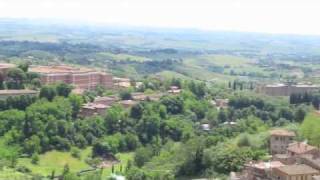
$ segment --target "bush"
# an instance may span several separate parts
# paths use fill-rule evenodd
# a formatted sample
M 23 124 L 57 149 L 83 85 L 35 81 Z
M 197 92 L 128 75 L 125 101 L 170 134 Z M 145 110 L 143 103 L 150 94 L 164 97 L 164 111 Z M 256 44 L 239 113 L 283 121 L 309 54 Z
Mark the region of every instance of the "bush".
M 71 153 L 72 157 L 79 159 L 81 158 L 80 151 L 78 148 L 74 147 L 72 148 L 71 149 Z
M 16 169 L 16 171 L 23 173 L 29 173 L 32 171 L 30 169 L 24 166 L 18 166 Z
M 34 153 L 31 158 L 31 163 L 34 164 L 38 164 L 39 160 L 39 155 L 36 153 Z

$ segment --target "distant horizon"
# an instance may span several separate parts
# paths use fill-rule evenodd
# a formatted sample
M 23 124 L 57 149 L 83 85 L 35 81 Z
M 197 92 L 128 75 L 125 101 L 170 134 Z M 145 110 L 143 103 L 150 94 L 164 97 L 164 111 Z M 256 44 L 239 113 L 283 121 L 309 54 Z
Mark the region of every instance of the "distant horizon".
M 27 0 L 2 0 L 0 3 L 0 18 L 24 18 L 37 19 L 41 18 L 58 19 L 69 21 L 89 22 L 93 24 L 117 24 L 127 26 L 184 29 L 194 29 L 208 31 L 252 32 L 274 34 L 320 35 L 320 26 L 318 22 L 320 2 L 316 0 L 309 0 L 305 1 L 301 0 L 270 0 L 266 1 L 246 0 L 190 0 L 186 1 L 182 0 L 163 0 L 159 1 L 141 0 L 129 1 L 131 0 Z
M 98 27 L 102 28 L 105 27 L 137 29 L 145 31 L 149 31 L 151 32 L 164 30 L 169 31 L 175 32 L 177 31 L 186 30 L 191 33 L 235 33 L 267 35 L 274 36 L 295 36 L 316 37 L 320 37 L 320 33 L 318 34 L 302 34 L 296 33 L 266 32 L 252 31 L 230 30 L 208 29 L 202 29 L 194 27 L 171 27 L 159 26 L 137 25 L 123 24 L 119 23 L 95 22 L 86 21 L 71 19 L 48 18 L 20 18 L 4 17 L 0 17 L 0 23 L 5 20 L 16 21 L 21 21 L 26 20 L 35 24 L 42 25 L 47 25 L 51 24 L 56 25 L 64 25 L 66 24 L 71 27 L 75 25 L 80 26 L 94 27 Z M 41 22 L 45 20 L 45 23 Z

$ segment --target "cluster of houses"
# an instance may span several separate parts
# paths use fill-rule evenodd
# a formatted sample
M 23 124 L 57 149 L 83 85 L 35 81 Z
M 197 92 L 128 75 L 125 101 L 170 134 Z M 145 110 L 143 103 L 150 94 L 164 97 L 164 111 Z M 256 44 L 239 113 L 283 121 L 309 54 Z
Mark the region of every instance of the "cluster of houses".
M 270 133 L 269 146 L 270 152 L 272 156 L 271 160 L 267 162 L 250 162 L 246 164 L 243 172 L 238 174 L 232 173 L 229 179 L 236 180 L 320 180 L 320 153 L 319 148 L 312 146 L 305 142 L 298 142 L 294 141 L 295 133 L 293 132 L 282 129 L 271 130 Z
M 167 93 L 160 93 L 146 94 L 141 92 L 137 92 L 131 93 L 131 97 L 133 97 L 129 100 L 122 100 L 115 96 L 96 97 L 93 102 L 87 103 L 83 105 L 80 111 L 79 116 L 82 117 L 87 117 L 95 115 L 105 115 L 107 109 L 111 107 L 112 105 L 117 104 L 121 105 L 125 108 L 129 108 L 143 101 L 156 101 L 160 100 L 161 97 L 167 94 L 176 94 L 181 92 L 181 89 L 176 87 L 177 86 L 171 86 Z

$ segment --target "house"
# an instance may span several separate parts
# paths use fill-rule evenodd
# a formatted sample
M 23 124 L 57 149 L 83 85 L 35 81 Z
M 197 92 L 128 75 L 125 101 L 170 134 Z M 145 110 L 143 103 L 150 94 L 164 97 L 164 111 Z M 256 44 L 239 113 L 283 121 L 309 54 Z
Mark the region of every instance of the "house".
M 223 125 L 232 127 L 233 126 L 237 126 L 237 122 L 230 121 L 232 122 L 227 121 L 223 123 Z
M 215 104 L 215 106 L 219 109 L 224 109 L 228 107 L 229 99 L 215 99 L 214 102 L 210 102 L 213 104 Z
M 160 98 L 164 95 L 161 93 L 147 94 L 140 92 L 133 92 L 135 93 L 131 93 L 132 99 L 132 100 L 137 101 L 145 101 L 149 100 L 152 101 L 156 101 L 160 100 Z
M 127 78 L 123 78 L 115 77 L 113 78 L 114 86 L 115 88 L 120 89 L 125 89 L 131 87 L 131 80 Z
M 298 157 L 298 156 L 306 154 L 317 155 L 319 151 L 318 150 L 316 147 L 306 144 L 308 143 L 302 142 L 296 142 L 289 144 L 289 145 L 287 149 L 287 154 L 292 157 Z
M 301 142 L 294 142 L 290 144 L 289 144 L 287 148 L 287 150 L 285 154 L 277 154 L 273 155 L 273 160 L 277 160 L 282 162 L 283 164 L 290 165 L 294 164 L 301 161 L 301 157 L 305 155 L 311 155 L 314 157 L 318 156 L 319 154 L 319 152 L 317 148 L 309 145 L 307 143 Z
M 106 114 L 106 110 L 111 107 L 103 104 L 89 103 L 87 103 L 83 105 L 79 113 L 79 116 L 82 117 L 88 117 L 96 115 L 104 115 Z
M 201 124 L 200 126 L 203 131 L 210 131 L 211 129 L 211 128 L 210 124 L 204 123 L 205 124 Z
M 320 172 L 317 170 L 309 166 L 302 164 L 298 164 L 300 165 L 291 165 L 278 167 L 273 170 L 273 179 L 282 180 L 312 180 L 313 176 L 320 175 Z
M 286 166 L 279 161 L 272 161 L 270 162 L 260 162 L 254 163 L 250 162 L 250 163 L 245 165 L 245 178 L 241 178 L 243 179 L 250 180 L 267 179 L 271 179 L 272 177 L 272 171 L 276 168 Z
M 143 94 L 145 93 L 139 92 L 133 92 L 135 93 L 131 93 L 132 100 L 139 101 L 143 101 L 147 100 L 147 95 Z
M 294 132 L 282 129 L 275 129 L 270 131 L 270 140 L 269 138 L 270 150 L 271 154 L 285 154 L 287 150 L 288 145 L 292 143 L 293 143 L 293 138 L 295 137 L 295 133 Z
M 169 90 L 167 92 L 170 94 L 177 94 L 181 93 L 181 89 L 177 86 L 170 86 Z

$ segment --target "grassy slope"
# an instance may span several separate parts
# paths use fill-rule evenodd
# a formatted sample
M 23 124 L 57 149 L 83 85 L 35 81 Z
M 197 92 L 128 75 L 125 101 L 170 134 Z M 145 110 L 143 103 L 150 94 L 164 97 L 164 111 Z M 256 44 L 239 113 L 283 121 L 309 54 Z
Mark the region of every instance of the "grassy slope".
M 34 174 L 39 174 L 45 176 L 50 175 L 54 169 L 56 174 L 60 174 L 63 170 L 65 164 L 69 164 L 70 171 L 74 172 L 78 172 L 82 170 L 88 169 L 92 168 L 87 164 L 86 164 L 85 160 L 91 153 L 91 148 L 87 148 L 81 151 L 81 158 L 79 159 L 72 157 L 70 152 L 51 151 L 44 154 L 40 155 L 40 160 L 38 164 L 36 165 L 32 164 L 30 158 L 20 158 L 18 162 L 18 165 L 22 165 L 29 168 Z M 115 164 L 115 169 L 117 172 L 120 168 L 121 165 L 123 169 L 124 170 L 128 160 L 133 158 L 133 153 L 119 153 L 115 156 L 122 162 L 116 165 Z M 109 175 L 111 172 L 111 168 L 107 168 L 102 172 L 105 176 Z
M 38 164 L 36 165 L 32 164 L 30 158 L 23 158 L 19 159 L 18 165 L 22 165 L 28 167 L 33 173 L 37 174 L 46 175 L 50 175 L 53 170 L 54 170 L 56 174 L 60 174 L 61 173 L 63 169 L 65 164 L 69 165 L 71 171 L 76 172 L 81 170 L 90 168 L 90 166 L 85 163 L 85 161 L 86 157 L 90 155 L 91 151 L 91 148 L 88 148 L 82 151 L 81 152 L 81 158 L 79 159 L 72 157 L 70 152 L 51 151 L 44 154 L 40 155 L 39 159 L 40 159 Z
M 30 176 L 16 171 L 12 169 L 5 168 L 0 171 L 0 180 L 25 180 L 30 178 Z

